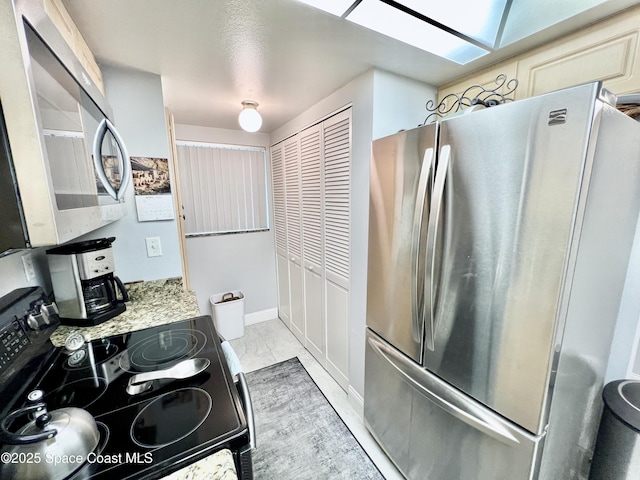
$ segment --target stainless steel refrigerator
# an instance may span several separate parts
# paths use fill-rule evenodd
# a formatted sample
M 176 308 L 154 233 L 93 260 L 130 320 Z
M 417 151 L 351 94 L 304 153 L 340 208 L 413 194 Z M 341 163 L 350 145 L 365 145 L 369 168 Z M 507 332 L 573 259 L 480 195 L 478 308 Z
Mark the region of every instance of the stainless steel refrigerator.
M 451 118 L 374 141 L 372 146 L 364 413 L 367 427 L 406 478 L 419 480 L 530 479 L 561 480 L 587 478 L 601 407 L 600 395 L 640 206 L 640 124 L 614 109 L 615 98 L 596 82 Z

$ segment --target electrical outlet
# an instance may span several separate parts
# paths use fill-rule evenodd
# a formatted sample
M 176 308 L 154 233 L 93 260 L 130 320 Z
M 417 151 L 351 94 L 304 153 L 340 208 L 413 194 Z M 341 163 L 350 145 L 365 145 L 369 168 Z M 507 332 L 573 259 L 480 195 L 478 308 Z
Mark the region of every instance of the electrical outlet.
M 23 265 L 25 276 L 27 281 L 35 280 L 36 275 L 34 266 L 32 256 L 31 254 L 24 254 L 21 258 Z
M 162 256 L 161 243 L 159 237 L 150 237 L 145 239 L 146 241 L 147 257 L 155 257 Z

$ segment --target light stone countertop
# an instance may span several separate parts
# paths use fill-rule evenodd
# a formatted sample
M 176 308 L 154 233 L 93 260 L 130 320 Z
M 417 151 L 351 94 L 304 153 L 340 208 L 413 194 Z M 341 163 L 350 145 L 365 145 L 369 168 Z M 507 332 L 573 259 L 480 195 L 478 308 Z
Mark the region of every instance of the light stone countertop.
M 81 327 L 59 326 L 50 338 L 55 346 L 63 346 L 66 338 L 72 331 L 76 330 L 93 339 L 116 335 L 199 316 L 200 314 L 195 294 L 191 291 L 184 291 L 181 278 L 172 278 L 164 280 L 130 283 L 125 285 L 131 301 L 126 303 L 126 311 L 116 317 L 96 326 Z
M 162 478 L 162 480 L 237 480 L 237 475 L 231 451 L 226 449 L 207 457 L 201 460 Z
M 126 311 L 116 317 L 96 326 L 82 327 L 59 326 L 51 336 L 51 340 L 56 347 L 63 346 L 66 338 L 72 331 L 76 330 L 93 339 L 116 335 L 199 316 L 200 314 L 195 293 L 183 290 L 181 278 L 171 278 L 165 280 L 138 282 L 125 285 L 130 298 L 126 305 Z M 238 480 L 231 451 L 225 449 L 183 468 L 163 478 L 167 480 Z

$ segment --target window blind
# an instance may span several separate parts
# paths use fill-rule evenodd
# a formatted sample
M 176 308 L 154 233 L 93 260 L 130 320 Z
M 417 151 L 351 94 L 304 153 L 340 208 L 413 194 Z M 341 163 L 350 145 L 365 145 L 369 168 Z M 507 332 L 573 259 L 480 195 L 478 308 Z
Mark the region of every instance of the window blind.
M 185 236 L 191 236 L 248 232 L 269 229 L 266 166 L 266 152 L 264 148 L 198 143 L 177 142 L 178 163 L 185 219 Z

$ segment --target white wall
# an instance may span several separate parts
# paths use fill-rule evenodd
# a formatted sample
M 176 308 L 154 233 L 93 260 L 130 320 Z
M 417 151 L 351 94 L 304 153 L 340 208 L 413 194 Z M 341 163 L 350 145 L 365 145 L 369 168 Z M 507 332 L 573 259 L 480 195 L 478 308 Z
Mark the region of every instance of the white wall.
M 17 251 L 0 259 L 0 297 L 16 289 L 25 287 L 38 285 L 43 287 L 48 294 L 52 292 L 51 285 L 45 252 L 45 247 L 29 250 L 28 249 Z M 32 255 L 36 278 L 30 281 L 27 281 L 24 271 L 21 257 L 28 254 Z
M 437 92 L 436 87 L 388 72 L 376 70 L 374 78 L 373 121 L 373 139 L 379 138 L 396 133 L 400 130 L 406 130 L 415 128 L 422 124 L 427 116 L 426 103 L 430 100 L 436 100 Z
M 277 297 L 274 232 L 272 228 L 266 232 L 208 236 L 188 238 L 186 242 L 190 282 L 197 297 L 200 310 L 203 314 L 211 314 L 209 298 L 212 294 L 236 290 L 241 290 L 245 297 L 245 314 L 257 313 L 277 309 Z M 270 135 L 259 133 L 248 133 L 238 130 L 229 130 L 176 124 L 176 140 L 263 147 L 268 148 Z M 273 212 L 272 189 L 269 184 L 269 210 Z M 267 178 L 271 179 L 270 163 L 267 161 L 268 169 Z
M 102 67 L 107 99 L 113 110 L 114 122 L 126 145 L 129 156 L 169 158 L 169 152 L 161 80 L 160 76 L 116 67 Z M 127 214 L 123 219 L 86 235 L 81 239 L 88 239 L 115 236 L 116 240 L 113 246 L 117 275 L 125 282 L 141 280 L 154 280 L 173 277 L 180 277 L 182 273 L 176 219 L 168 221 L 138 222 L 135 207 L 134 191 L 131 185 L 125 195 Z M 159 237 L 161 242 L 162 256 L 147 258 L 145 237 Z
M 351 187 L 352 209 L 352 225 L 349 349 L 349 369 L 350 395 L 356 395 L 356 401 L 360 401 L 364 393 L 364 364 L 366 313 L 366 299 L 368 236 L 369 186 L 371 144 L 372 140 L 405 129 L 413 128 L 424 121 L 427 112 L 424 107 L 427 101 L 436 99 L 436 88 L 385 71 L 371 70 L 356 78 L 320 102 L 271 133 L 271 143 L 275 144 L 309 125 L 347 105 L 352 105 L 352 183 Z
M 620 306 L 605 378 L 605 383 L 614 380 L 633 377 L 640 380 L 640 353 L 638 346 L 640 339 L 640 296 L 638 292 L 640 288 L 640 223 L 638 223 L 632 248 L 624 288 L 620 302 Z

